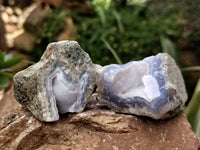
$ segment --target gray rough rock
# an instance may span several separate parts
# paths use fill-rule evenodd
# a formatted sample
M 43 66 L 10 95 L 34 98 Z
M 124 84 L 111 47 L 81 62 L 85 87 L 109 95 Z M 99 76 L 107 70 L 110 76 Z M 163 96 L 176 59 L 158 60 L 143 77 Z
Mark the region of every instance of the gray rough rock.
M 47 48 L 40 61 L 24 70 L 17 73 L 14 78 L 14 88 L 15 92 L 14 95 L 17 100 L 23 105 L 29 109 L 39 120 L 44 121 L 55 121 L 59 119 L 59 113 L 74 112 L 81 112 L 84 108 L 88 100 L 94 89 L 95 83 L 95 66 L 92 62 L 88 54 L 83 51 L 77 42 L 73 41 L 62 41 L 49 44 Z

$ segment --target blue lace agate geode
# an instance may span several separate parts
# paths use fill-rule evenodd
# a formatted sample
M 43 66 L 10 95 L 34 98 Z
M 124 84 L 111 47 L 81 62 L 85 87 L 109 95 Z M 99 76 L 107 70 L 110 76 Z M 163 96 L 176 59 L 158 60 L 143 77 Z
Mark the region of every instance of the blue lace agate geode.
M 48 122 L 55 121 L 59 119 L 59 113 L 61 114 L 69 112 L 81 112 L 84 108 L 90 98 L 90 95 L 93 93 L 95 85 L 95 66 L 92 62 L 88 54 L 82 50 L 78 43 L 74 41 L 62 41 L 49 44 L 47 48 L 40 61 L 24 70 L 17 73 L 14 78 L 14 95 L 17 100 L 23 105 L 31 111 L 39 120 Z
M 187 96 L 183 79 L 180 71 L 174 60 L 167 54 L 158 54 L 158 55 L 145 58 L 141 61 L 135 61 L 122 65 L 116 65 L 114 64 L 103 67 L 100 72 L 99 86 L 104 98 L 99 100 L 100 102 L 118 112 L 134 114 L 150 117 L 156 119 L 162 119 L 170 117 L 176 114 L 181 110 L 187 100 Z

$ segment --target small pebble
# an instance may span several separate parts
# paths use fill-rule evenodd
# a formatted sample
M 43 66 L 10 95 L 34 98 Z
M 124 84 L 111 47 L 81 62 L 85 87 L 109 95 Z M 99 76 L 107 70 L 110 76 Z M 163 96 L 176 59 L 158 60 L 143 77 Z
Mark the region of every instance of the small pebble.
M 28 119 L 28 124 L 31 124 L 32 122 L 31 118 L 29 121 Z
M 7 13 L 3 12 L 2 12 L 1 16 L 3 21 L 5 22 L 3 23 L 8 23 L 10 19 Z
M 13 15 L 11 15 L 10 18 L 10 22 L 13 23 L 17 23 L 18 21 L 18 20 L 17 16 Z
M 5 10 L 8 15 L 12 15 L 13 13 L 13 9 L 10 7 L 6 7 L 6 9 Z
M 16 13 L 18 16 L 22 14 L 22 10 L 19 8 L 18 7 L 14 8 L 15 15 Z
M 152 132 L 152 128 L 149 128 L 150 132 Z
M 15 119 L 16 121 L 18 118 L 18 116 L 16 116 Z
M 89 134 L 91 134 L 91 131 L 88 131 Z

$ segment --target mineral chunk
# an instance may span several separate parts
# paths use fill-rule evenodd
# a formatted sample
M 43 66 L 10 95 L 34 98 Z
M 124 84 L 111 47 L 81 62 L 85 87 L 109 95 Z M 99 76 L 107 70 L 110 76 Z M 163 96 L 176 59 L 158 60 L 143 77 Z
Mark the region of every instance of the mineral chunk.
M 14 88 L 15 92 L 14 96 L 19 102 L 30 110 L 39 120 L 48 122 L 55 121 L 59 119 L 59 114 L 70 112 L 82 112 L 88 100 L 94 89 L 95 83 L 95 66 L 92 62 L 88 54 L 83 51 L 77 42 L 73 41 L 60 41 L 48 45 L 47 49 L 41 58 L 39 62 L 20 72 L 15 75 L 14 80 Z
M 103 67 L 100 71 L 99 84 L 98 82 L 100 92 L 103 93 L 103 97 L 99 101 L 114 110 L 119 112 L 139 115 L 146 116 L 156 119 L 162 119 L 174 116 L 176 114 L 182 109 L 187 99 L 187 96 L 183 79 L 182 75 L 178 67 L 173 59 L 167 54 L 162 53 L 155 56 L 148 57 L 140 61 L 135 61 L 122 65 L 118 65 L 114 64 Z
M 74 41 L 60 41 L 48 45 L 47 49 L 39 62 L 16 74 L 14 78 L 14 95 L 17 100 L 31 111 L 39 120 L 49 122 L 59 120 L 59 114 L 71 112 L 81 112 L 87 105 L 88 107 L 91 103 L 93 107 L 105 105 L 117 112 L 140 115 L 150 117 L 154 119 L 163 119 L 171 117 L 181 111 L 187 99 L 187 96 L 182 75 L 174 60 L 167 54 L 162 53 L 155 56 L 148 57 L 140 61 L 135 61 L 122 65 L 118 65 L 114 64 L 103 67 L 99 65 L 93 64 L 88 54 L 82 50 L 78 43 Z M 94 94 L 96 87 L 97 84 L 97 92 Z

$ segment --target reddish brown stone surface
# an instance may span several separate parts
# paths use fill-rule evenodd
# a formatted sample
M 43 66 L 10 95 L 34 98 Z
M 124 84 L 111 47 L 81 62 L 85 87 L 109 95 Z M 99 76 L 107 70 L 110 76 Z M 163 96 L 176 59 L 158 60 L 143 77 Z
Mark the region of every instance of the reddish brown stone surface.
M 0 116 L 1 116 L 0 122 L 5 121 L 4 126 L 1 126 L 0 137 L 0 150 L 56 150 L 54 149 L 62 150 L 139 150 L 197 150 L 200 146 L 200 142 L 198 137 L 193 132 L 185 116 L 181 114 L 171 119 L 163 121 L 156 121 L 131 115 L 117 114 L 109 110 L 88 110 L 82 113 L 63 116 L 59 121 L 52 123 L 47 123 L 41 122 L 36 119 L 28 112 L 20 108 L 22 106 L 12 103 L 13 106 L 10 105 L 11 101 L 15 102 L 12 96 L 2 105 L 4 98 L 10 96 L 6 95 L 4 97 L 0 102 L 0 110 L 4 107 L 7 107 L 6 111 L 0 111 Z M 10 114 L 18 114 L 18 118 L 10 120 L 2 116 L 7 111 L 8 113 L 10 108 Z M 12 107 L 16 105 L 16 108 Z

